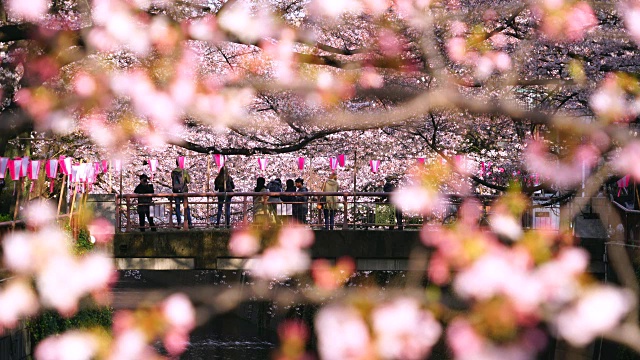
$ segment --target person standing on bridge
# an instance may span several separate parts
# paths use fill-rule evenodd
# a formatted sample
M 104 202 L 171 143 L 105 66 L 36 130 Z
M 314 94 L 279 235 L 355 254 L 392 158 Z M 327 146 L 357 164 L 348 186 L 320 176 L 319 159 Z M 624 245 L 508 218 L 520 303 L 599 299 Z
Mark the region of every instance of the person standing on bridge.
M 334 224 L 335 212 L 337 209 L 337 197 L 332 195 L 325 197 L 325 201 L 323 205 L 323 210 L 325 226 L 325 230 L 334 230 Z M 334 171 L 329 175 L 329 179 L 323 184 L 321 191 L 324 192 L 337 192 L 339 188 L 339 184 L 337 180 L 337 175 Z
M 172 185 L 172 189 L 173 193 L 188 193 L 188 185 L 191 181 L 190 175 L 188 173 L 186 169 L 180 168 L 179 164 L 179 160 L 176 159 L 176 168 L 172 170 L 171 175 Z M 180 204 L 185 200 L 184 197 L 176 196 L 174 198 L 176 215 L 178 226 L 181 226 L 182 220 L 180 208 Z M 193 228 L 189 205 L 187 203 L 185 207 L 185 214 L 189 227 L 189 228 Z
M 297 221 L 301 224 L 307 224 L 308 203 L 308 199 L 306 195 L 308 191 L 307 187 L 304 186 L 304 182 L 302 178 L 297 178 L 295 181 L 295 186 L 297 189 L 296 193 L 301 195 L 295 196 L 294 215 Z
M 382 190 L 386 193 L 390 193 L 396 190 L 396 186 L 393 181 L 393 177 L 387 176 L 385 179 L 385 183 Z M 403 216 L 402 212 L 400 208 L 396 206 L 395 207 L 391 207 L 394 208 L 395 214 L 396 222 L 398 226 L 398 230 L 403 230 Z M 390 199 L 388 194 L 383 201 L 390 204 Z M 391 230 L 395 227 L 389 225 L 389 229 Z
M 226 222 L 226 228 L 230 228 L 230 210 L 231 196 L 228 192 L 233 192 L 235 188 L 232 177 L 228 173 L 227 167 L 223 166 L 216 177 L 214 183 L 214 189 L 219 192 L 225 195 L 218 195 L 218 208 L 216 220 L 216 227 L 219 227 L 222 213 L 223 205 L 226 216 L 225 218 Z
M 152 203 L 152 197 L 139 197 L 138 202 L 137 211 L 139 215 L 139 221 L 140 231 L 143 232 L 145 231 L 145 216 L 147 218 L 152 231 L 157 231 L 152 216 L 151 218 L 150 207 Z M 148 182 L 149 178 L 146 174 L 139 175 L 140 182 L 134 190 L 134 194 L 153 194 L 154 190 L 153 185 Z

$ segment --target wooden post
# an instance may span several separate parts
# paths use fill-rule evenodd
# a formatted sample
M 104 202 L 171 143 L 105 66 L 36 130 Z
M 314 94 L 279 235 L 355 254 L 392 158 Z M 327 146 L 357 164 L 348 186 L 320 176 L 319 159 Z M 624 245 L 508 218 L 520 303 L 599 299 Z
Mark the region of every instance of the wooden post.
M 17 218 L 19 208 L 20 198 L 20 193 L 22 190 L 22 184 L 25 178 L 21 178 L 19 187 L 18 187 L 14 181 L 14 189 L 16 193 L 16 199 L 13 218 L 13 223 L 12 227 L 15 228 L 15 222 Z
M 71 225 L 72 221 L 73 214 L 75 202 L 75 200 L 77 193 L 77 184 L 73 185 L 72 185 L 74 190 L 73 191 L 72 196 L 71 205 L 69 213 L 69 225 Z
M 206 190 L 207 194 L 211 191 L 210 186 L 210 172 L 211 154 L 208 154 L 207 159 L 206 181 L 205 192 Z M 208 195 L 207 197 L 207 204 L 206 221 L 207 227 L 210 227 L 211 223 L 210 221 L 211 217 L 210 197 Z
M 66 180 L 68 176 L 63 174 L 63 181 L 61 187 L 60 193 L 58 206 L 57 215 L 60 215 L 61 206 L 63 197 L 64 191 L 66 184 Z M 54 181 L 54 179 L 50 180 L 53 181 Z

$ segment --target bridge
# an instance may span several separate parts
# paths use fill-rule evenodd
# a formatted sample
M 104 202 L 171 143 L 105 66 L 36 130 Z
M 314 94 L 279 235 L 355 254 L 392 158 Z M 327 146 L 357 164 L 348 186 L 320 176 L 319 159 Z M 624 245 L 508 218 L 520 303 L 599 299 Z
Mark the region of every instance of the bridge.
M 117 232 L 113 244 L 116 263 L 119 269 L 211 269 L 224 270 L 251 269 L 253 259 L 235 258 L 227 251 L 232 229 L 218 228 L 213 220 L 217 211 L 219 193 L 193 193 L 187 194 L 122 195 L 117 212 Z M 459 198 L 449 197 L 429 217 L 408 213 L 403 215 L 403 231 L 398 231 L 394 208 L 387 201 L 388 193 L 316 192 L 307 194 L 309 211 L 306 221 L 315 234 L 315 242 L 310 251 L 313 258 L 336 259 L 344 255 L 354 258 L 357 270 L 407 270 L 412 252 L 420 242 L 420 230 L 424 224 L 428 232 L 429 224 L 441 224 L 451 216 L 455 216 L 460 203 Z M 575 222 L 580 228 L 576 233 L 581 239 L 581 245 L 588 249 L 592 255 L 592 273 L 603 273 L 607 225 L 598 219 L 594 222 L 580 214 Z M 291 195 L 286 193 L 246 193 L 231 193 L 231 227 L 243 228 L 253 226 L 255 199 L 262 197 L 266 202 L 269 196 Z M 522 224 L 525 229 L 546 228 L 558 229 L 560 207 L 550 207 L 533 207 L 523 216 Z M 140 232 L 149 229 L 148 225 L 141 229 L 137 220 L 136 202 L 143 197 L 153 197 L 156 216 L 156 232 Z M 336 196 L 342 207 L 336 214 L 336 230 L 324 232 L 323 212 L 315 206 L 323 196 Z M 183 195 L 194 216 L 192 230 L 184 225 L 178 229 L 173 215 L 174 198 Z M 489 213 L 493 196 L 478 197 L 485 217 Z M 290 217 L 276 207 L 276 221 L 286 222 Z M 284 208 L 297 202 L 280 202 L 273 206 Z M 533 199 L 539 203 L 549 199 Z
M 232 229 L 216 227 L 215 219 L 220 193 L 189 193 L 185 194 L 156 194 L 142 195 L 134 194 L 97 196 L 94 205 L 98 213 L 113 220 L 115 233 L 112 251 L 118 268 L 125 269 L 249 269 L 253 260 L 235 258 L 227 251 Z M 355 259 L 358 270 L 406 270 L 412 251 L 420 241 L 420 230 L 424 225 L 428 229 L 430 224 L 440 224 L 447 218 L 456 214 L 459 198 L 449 197 L 429 217 L 409 213 L 403 214 L 404 231 L 398 231 L 393 207 L 387 201 L 388 193 L 348 192 L 306 192 L 309 211 L 306 218 L 308 225 L 315 233 L 315 242 L 310 251 L 313 258 L 335 259 L 347 255 Z M 592 254 L 594 272 L 602 272 L 605 247 L 609 235 L 607 230 L 618 229 L 623 232 L 626 244 L 640 244 L 640 211 L 627 209 L 605 197 L 592 200 L 592 208 L 605 215 L 596 217 L 581 213 L 574 220 L 576 235 Z M 285 208 L 301 202 L 268 203 L 269 197 L 301 194 L 240 192 L 230 194 L 231 228 L 253 227 L 255 199 L 259 198 L 276 208 L 274 221 L 286 222 L 292 219 Z M 561 211 L 557 207 L 533 207 L 522 218 L 523 228 L 554 227 Z M 336 226 L 334 231 L 324 231 L 323 211 L 316 206 L 324 196 L 336 196 L 341 205 L 336 214 Z M 152 232 L 148 225 L 139 227 L 137 208 L 139 198 L 152 198 L 156 232 Z M 194 228 L 178 227 L 173 214 L 176 196 L 185 198 L 182 205 L 191 208 Z M 479 197 L 485 215 L 490 213 L 492 197 Z M 0 232 L 22 226 L 21 221 L 0 224 Z M 623 219 L 616 223 L 613 218 Z M 613 212 L 618 216 L 607 216 Z M 394 231 L 388 230 L 395 225 Z
M 390 193 L 378 192 L 309 192 L 303 193 L 269 192 L 234 192 L 232 193 L 194 193 L 176 194 L 172 193 L 150 194 L 124 194 L 115 198 L 115 222 L 116 232 L 125 233 L 147 230 L 169 230 L 177 229 L 179 225 L 175 214 L 176 199 L 180 199 L 179 206 L 183 218 L 188 207 L 193 220 L 191 229 L 185 221 L 179 226 L 183 230 L 200 230 L 225 228 L 226 210 L 218 227 L 217 220 L 218 209 L 226 207 L 222 199 L 227 198 L 230 215 L 230 227 L 247 227 L 255 222 L 258 207 L 267 207 L 273 215 L 273 221 L 282 222 L 293 220 L 293 209 L 304 205 L 308 208 L 303 221 L 313 229 L 325 228 L 323 208 L 326 204 L 325 198 L 331 196 L 336 198 L 335 228 L 344 230 L 353 229 L 381 229 L 401 225 L 403 229 L 417 230 L 427 223 L 442 223 L 457 216 L 457 211 L 462 199 L 454 195 L 444 195 L 439 205 L 428 217 L 417 213 L 402 213 L 402 224 L 396 223 L 396 209 L 389 201 Z M 557 229 L 559 225 L 559 205 L 544 207 L 535 207 L 524 215 L 522 224 L 525 229 L 544 227 Z M 147 224 L 141 228 L 137 211 L 141 198 L 152 202 L 151 213 L 154 219 L 154 229 Z M 490 212 L 491 204 L 496 197 L 479 195 L 474 197 L 480 202 L 485 218 Z M 292 196 L 303 197 L 304 201 L 282 201 L 278 199 Z M 538 203 L 546 202 L 548 198 L 538 197 L 532 199 Z

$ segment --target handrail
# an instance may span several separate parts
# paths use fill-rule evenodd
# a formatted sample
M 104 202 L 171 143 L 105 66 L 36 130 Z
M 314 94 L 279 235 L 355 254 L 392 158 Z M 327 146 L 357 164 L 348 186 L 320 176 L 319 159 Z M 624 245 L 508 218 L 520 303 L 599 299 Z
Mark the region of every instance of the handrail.
M 629 209 L 616 201 L 617 200 L 611 200 L 612 203 L 621 210 L 628 213 L 640 214 L 640 210 Z

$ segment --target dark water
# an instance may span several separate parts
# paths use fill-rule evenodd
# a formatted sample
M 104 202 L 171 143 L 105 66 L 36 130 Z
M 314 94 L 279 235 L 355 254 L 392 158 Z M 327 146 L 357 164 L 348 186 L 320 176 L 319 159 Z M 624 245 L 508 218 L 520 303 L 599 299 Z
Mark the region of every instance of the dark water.
M 191 333 L 190 342 L 187 350 L 180 358 L 188 360 L 211 359 L 239 360 L 269 359 L 278 345 L 276 330 L 279 323 L 286 318 L 296 318 L 311 324 L 315 308 L 294 303 L 280 304 L 272 302 L 268 299 L 261 298 L 242 303 L 231 311 L 211 317 L 198 315 L 199 319 L 209 318 Z M 236 289 L 254 286 L 254 280 L 244 271 L 178 271 L 128 270 L 121 271 L 118 283 L 114 288 L 114 308 L 135 308 L 147 300 L 158 301 L 176 291 L 191 291 L 192 298 L 200 296 L 208 289 Z M 406 276 L 401 272 L 358 272 L 349 283 L 349 287 L 367 287 L 375 284 L 381 292 L 387 287 L 392 287 L 400 284 Z M 269 289 L 279 287 L 295 293 L 310 285 L 297 280 L 290 279 L 283 282 L 273 282 L 269 284 Z
M 263 315 L 271 318 L 268 303 L 243 304 L 232 311 L 214 316 L 204 316 L 209 319 L 191 332 L 190 343 L 186 352 L 179 358 L 187 360 L 213 359 L 228 360 L 249 360 L 268 359 L 277 345 L 277 337 L 273 329 L 258 325 L 259 321 L 253 313 L 256 308 L 264 308 Z M 168 271 L 128 270 L 120 272 L 119 280 L 113 291 L 114 295 L 113 307 L 117 309 L 122 308 L 134 308 L 144 303 L 147 299 L 158 300 L 173 292 L 193 288 L 197 289 L 206 286 L 217 288 L 229 288 L 241 286 L 246 286 L 249 280 L 245 273 L 240 271 Z
M 256 360 L 268 359 L 276 345 L 275 335 L 271 335 L 263 330 L 259 329 L 257 325 L 246 320 L 233 313 L 229 313 L 212 319 L 206 324 L 197 328 L 191 335 L 190 344 L 186 352 L 182 355 L 181 359 L 197 360 L 214 359 L 233 359 Z

